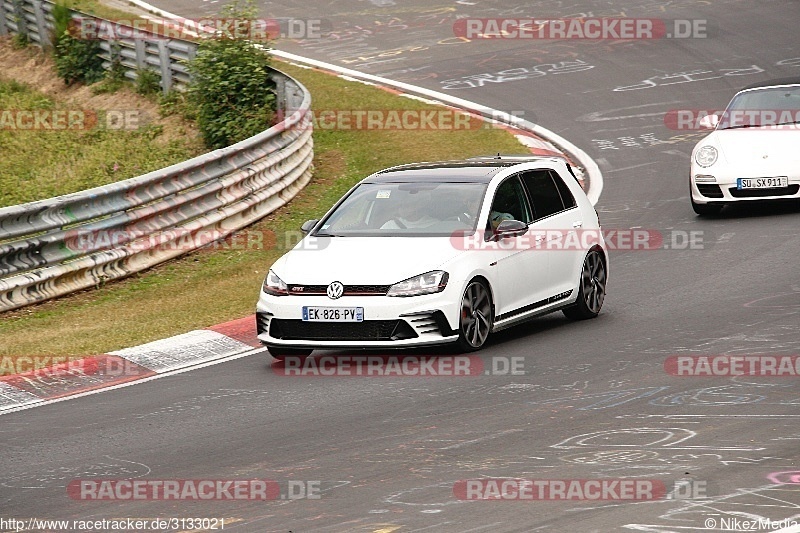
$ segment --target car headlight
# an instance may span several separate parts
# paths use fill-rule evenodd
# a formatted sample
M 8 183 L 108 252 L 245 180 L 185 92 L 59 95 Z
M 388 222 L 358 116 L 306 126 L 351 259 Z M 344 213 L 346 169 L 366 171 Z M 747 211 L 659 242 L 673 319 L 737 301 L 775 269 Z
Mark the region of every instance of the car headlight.
M 443 291 L 445 289 L 449 276 L 447 272 L 441 271 L 434 271 L 416 276 L 394 284 L 388 289 L 387 296 L 396 296 L 400 297 L 413 296 L 436 293 Z
M 279 296 L 288 295 L 288 285 L 271 270 L 270 269 L 265 279 L 263 285 L 263 291 L 270 295 Z
M 709 167 L 715 163 L 718 157 L 718 153 L 717 149 L 712 146 L 706 145 L 698 150 L 695 155 L 695 160 L 698 165 L 702 167 Z

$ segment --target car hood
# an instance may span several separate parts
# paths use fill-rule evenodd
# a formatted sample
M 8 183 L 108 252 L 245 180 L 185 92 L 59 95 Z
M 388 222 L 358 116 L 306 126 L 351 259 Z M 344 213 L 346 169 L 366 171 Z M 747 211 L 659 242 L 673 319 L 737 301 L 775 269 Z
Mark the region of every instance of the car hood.
M 297 247 L 280 258 L 272 267 L 276 274 L 288 284 L 326 284 L 337 281 L 347 284 L 371 284 L 386 285 L 395 283 L 420 274 L 439 269 L 447 262 L 464 252 L 456 248 L 449 237 L 311 237 L 307 237 Z
M 746 129 L 717 130 L 703 144 L 713 144 L 717 146 L 726 163 L 736 166 L 742 165 L 749 166 L 756 164 L 766 172 L 773 169 L 786 175 L 786 165 L 792 165 L 792 170 L 796 170 L 800 164 L 800 152 L 797 148 L 800 144 L 800 129 L 776 130 L 750 128 Z

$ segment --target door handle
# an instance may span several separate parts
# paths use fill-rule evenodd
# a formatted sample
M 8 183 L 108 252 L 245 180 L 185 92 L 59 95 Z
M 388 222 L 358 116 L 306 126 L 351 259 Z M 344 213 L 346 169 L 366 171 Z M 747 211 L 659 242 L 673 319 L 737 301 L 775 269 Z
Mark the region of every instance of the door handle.
M 578 228 L 582 227 L 583 222 L 581 221 L 574 221 L 572 225 L 573 228 Z

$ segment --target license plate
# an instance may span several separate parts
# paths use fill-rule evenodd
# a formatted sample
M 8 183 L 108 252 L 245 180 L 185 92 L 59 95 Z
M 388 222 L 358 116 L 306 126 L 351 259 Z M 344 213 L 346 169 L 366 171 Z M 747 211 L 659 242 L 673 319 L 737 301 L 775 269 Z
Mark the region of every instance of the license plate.
M 739 190 L 744 189 L 762 189 L 771 188 L 788 187 L 788 177 L 773 177 L 771 178 L 741 178 L 737 179 L 737 187 Z
M 361 307 L 310 307 L 304 306 L 302 309 L 302 321 L 330 322 L 363 322 L 364 309 Z

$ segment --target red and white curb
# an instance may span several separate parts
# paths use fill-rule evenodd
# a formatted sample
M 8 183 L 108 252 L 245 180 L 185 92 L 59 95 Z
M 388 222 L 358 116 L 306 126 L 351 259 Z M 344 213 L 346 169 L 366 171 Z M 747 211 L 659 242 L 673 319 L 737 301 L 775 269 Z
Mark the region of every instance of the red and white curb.
M 111 388 L 115 388 L 216 364 L 262 351 L 263 347 L 256 337 L 255 316 L 250 316 L 201 330 L 197 330 L 133 347 L 104 354 L 77 359 L 18 374 L 0 377 L 0 415 L 73 397 L 83 396 Z

